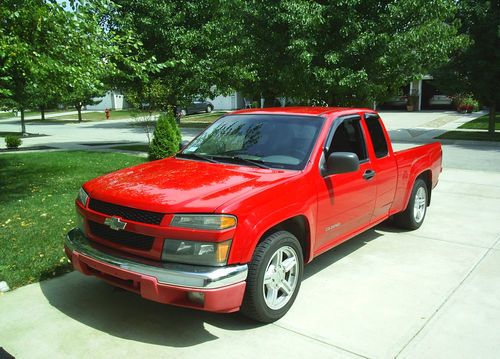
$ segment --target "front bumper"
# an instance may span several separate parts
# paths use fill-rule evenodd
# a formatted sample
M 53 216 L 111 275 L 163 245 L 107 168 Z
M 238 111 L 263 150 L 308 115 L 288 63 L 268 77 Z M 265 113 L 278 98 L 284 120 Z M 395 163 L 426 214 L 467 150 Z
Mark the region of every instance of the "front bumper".
M 79 229 L 73 229 L 67 235 L 65 243 L 65 250 L 75 269 L 87 275 L 94 275 L 112 284 L 137 293 L 143 297 L 158 302 L 218 312 L 231 312 L 239 310 L 245 289 L 248 270 L 248 265 L 237 265 L 221 267 L 212 267 L 160 262 L 134 257 L 130 257 L 90 242 Z

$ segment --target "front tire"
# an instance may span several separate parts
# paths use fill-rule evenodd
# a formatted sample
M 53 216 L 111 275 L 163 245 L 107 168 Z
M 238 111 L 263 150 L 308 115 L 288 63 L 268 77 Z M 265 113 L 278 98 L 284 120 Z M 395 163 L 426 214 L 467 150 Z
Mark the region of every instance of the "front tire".
M 211 113 L 213 111 L 213 107 L 210 105 L 208 105 L 206 109 L 206 113 Z
M 244 315 L 256 321 L 267 323 L 273 322 L 284 316 L 291 307 L 300 288 L 304 266 L 302 249 L 296 237 L 287 231 L 280 231 L 266 237 L 257 247 L 249 267 L 246 290 L 241 310 Z
M 412 230 L 418 229 L 422 224 L 425 218 L 428 200 L 428 189 L 426 183 L 421 179 L 417 179 L 414 184 L 407 208 L 402 212 L 395 215 L 394 218 L 395 223 L 400 227 L 407 229 Z

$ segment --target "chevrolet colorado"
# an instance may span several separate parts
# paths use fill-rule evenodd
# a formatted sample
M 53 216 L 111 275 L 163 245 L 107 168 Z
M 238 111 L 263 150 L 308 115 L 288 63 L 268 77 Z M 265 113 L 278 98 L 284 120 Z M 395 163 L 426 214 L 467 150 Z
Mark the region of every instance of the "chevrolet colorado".
M 65 250 L 75 269 L 85 274 L 98 277 L 116 286 L 135 292 L 148 299 L 164 303 L 216 312 L 232 312 L 240 310 L 249 317 L 262 322 L 272 322 L 282 317 L 292 305 L 299 291 L 305 265 L 317 256 L 392 216 L 397 224 L 410 230 L 421 226 L 442 168 L 440 143 L 433 143 L 401 151 L 393 151 L 389 137 L 378 114 L 368 109 L 349 108 L 295 107 L 242 110 L 221 117 L 173 157 L 128 168 L 93 179 L 82 185 L 76 200 L 77 226 L 66 237 Z

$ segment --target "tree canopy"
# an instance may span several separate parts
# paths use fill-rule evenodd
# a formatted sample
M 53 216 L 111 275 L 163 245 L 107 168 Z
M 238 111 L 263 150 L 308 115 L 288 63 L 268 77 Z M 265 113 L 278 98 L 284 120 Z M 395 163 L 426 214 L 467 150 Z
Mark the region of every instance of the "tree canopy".
M 28 108 L 44 107 L 50 104 L 68 103 L 75 106 L 80 113 L 81 107 L 92 102 L 92 98 L 103 94 L 105 90 L 112 88 L 118 79 L 129 81 L 146 78 L 147 72 L 155 70 L 153 57 L 144 59 L 140 45 L 131 31 L 123 26 L 119 34 L 106 26 L 106 19 L 114 10 L 114 3 L 106 0 L 80 1 L 71 1 L 71 9 L 66 8 L 66 4 L 52 0 L 5 0 L 0 5 L 0 79 L 1 83 L 0 104 L 6 107 L 18 109 L 21 113 L 22 132 L 25 133 L 24 118 L 24 110 Z
M 490 108 L 489 129 L 490 134 L 495 133 L 495 122 L 496 112 L 500 104 L 500 91 L 498 91 L 498 80 L 500 76 L 500 3 L 496 1 L 482 0 L 460 0 L 458 4 L 460 9 L 457 15 L 461 23 L 461 33 L 467 36 L 468 40 L 463 46 L 453 53 L 451 60 L 435 72 L 435 77 L 441 87 L 452 93 L 471 93 L 483 104 Z

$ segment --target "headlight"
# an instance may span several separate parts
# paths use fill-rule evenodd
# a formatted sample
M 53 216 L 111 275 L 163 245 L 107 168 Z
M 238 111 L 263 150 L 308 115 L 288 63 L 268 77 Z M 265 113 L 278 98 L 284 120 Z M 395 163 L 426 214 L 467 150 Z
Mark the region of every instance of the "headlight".
M 200 265 L 215 266 L 222 266 L 226 264 L 231 244 L 231 240 L 216 243 L 212 242 L 206 242 L 182 240 L 165 239 L 163 248 L 162 257 L 163 261 Z
M 81 187 L 78 193 L 78 197 L 77 197 L 81 204 L 85 207 L 87 203 L 89 197 L 88 194 Z
M 173 216 L 173 217 L 169 226 L 176 227 L 197 229 L 208 230 L 222 230 L 230 228 L 235 227 L 237 223 L 236 217 L 229 215 L 206 215 L 184 214 L 177 214 Z

